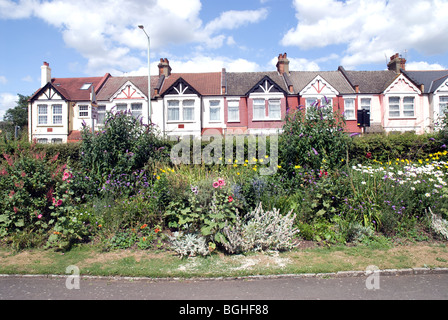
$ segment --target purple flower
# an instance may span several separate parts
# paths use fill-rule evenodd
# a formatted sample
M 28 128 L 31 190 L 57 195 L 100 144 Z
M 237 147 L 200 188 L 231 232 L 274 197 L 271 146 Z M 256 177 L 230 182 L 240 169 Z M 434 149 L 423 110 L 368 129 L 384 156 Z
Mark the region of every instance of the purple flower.
M 440 147 L 443 149 L 446 149 L 446 144 L 444 144 Z
M 318 155 L 318 153 L 315 148 L 312 148 L 313 151 L 315 155 Z
M 353 137 L 359 135 L 361 134 L 359 133 L 353 133 L 349 135 L 351 136 L 349 137 Z

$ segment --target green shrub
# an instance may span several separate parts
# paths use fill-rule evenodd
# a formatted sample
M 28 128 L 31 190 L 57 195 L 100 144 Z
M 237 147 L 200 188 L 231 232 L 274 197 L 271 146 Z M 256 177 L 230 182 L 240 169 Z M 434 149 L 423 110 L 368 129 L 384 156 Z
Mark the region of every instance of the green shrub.
M 81 164 L 90 177 L 95 177 L 103 181 L 107 180 L 107 176 L 113 171 L 117 174 L 131 174 L 133 171 L 141 169 L 149 162 L 153 163 L 167 160 L 169 155 L 165 143 L 160 138 L 154 126 L 150 125 L 145 125 L 131 115 L 125 112 L 118 112 L 114 113 L 107 113 L 104 130 L 92 134 L 89 128 L 85 126 L 82 132 L 81 157 Z
M 336 168 L 340 166 L 342 160 L 346 158 L 349 138 L 345 130 L 345 121 L 341 114 L 332 110 L 331 104 L 329 101 L 326 105 L 320 106 L 316 104 L 305 110 L 302 108 L 292 113 L 288 113 L 286 117 L 286 122 L 283 127 L 283 132 L 279 138 L 279 161 L 282 167 L 292 173 L 295 164 L 309 169 L 319 170 L 324 162 L 328 168 Z

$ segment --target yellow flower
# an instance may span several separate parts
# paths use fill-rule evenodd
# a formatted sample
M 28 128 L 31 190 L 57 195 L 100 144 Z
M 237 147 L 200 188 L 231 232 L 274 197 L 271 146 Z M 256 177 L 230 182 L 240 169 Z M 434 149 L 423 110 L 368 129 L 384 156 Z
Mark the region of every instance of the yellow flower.
M 253 170 L 256 171 L 257 171 L 256 167 L 254 167 Z
M 276 166 L 279 168 L 282 168 L 281 165 Z
M 238 165 L 237 164 L 233 164 L 233 167 L 237 167 Z
M 263 159 L 259 159 L 259 162 L 262 163 L 263 163 L 264 160 Z
M 156 179 L 159 180 L 160 180 L 160 176 L 157 176 Z
M 237 175 L 240 175 L 239 171 L 238 173 L 237 171 Z
M 268 159 L 268 155 L 265 155 L 265 158 Z
M 300 169 L 302 167 L 299 165 L 295 165 L 295 169 Z

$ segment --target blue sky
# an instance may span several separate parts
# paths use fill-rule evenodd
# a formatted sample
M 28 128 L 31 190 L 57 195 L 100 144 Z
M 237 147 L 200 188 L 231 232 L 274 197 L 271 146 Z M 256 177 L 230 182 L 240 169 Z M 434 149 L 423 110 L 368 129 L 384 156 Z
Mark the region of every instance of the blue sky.
M 386 68 L 386 60 L 397 51 L 407 57 L 407 70 L 436 69 L 448 69 L 448 0 L 350 0 L 346 1 L 330 0 L 311 1 L 307 0 L 119 0 L 0 0 L 0 92 L 0 120 L 8 108 L 14 107 L 18 94 L 30 95 L 40 87 L 40 67 L 44 61 L 49 62 L 53 77 L 101 76 L 108 72 L 115 76 L 126 75 L 144 75 L 147 71 L 147 38 L 137 26 L 142 23 L 151 37 L 151 72 L 155 74 L 159 58 L 169 58 L 173 72 L 194 72 L 219 71 L 224 67 L 229 71 L 274 71 L 278 54 L 286 52 L 290 60 L 290 70 L 336 70 L 340 65 L 353 70 L 381 70 Z

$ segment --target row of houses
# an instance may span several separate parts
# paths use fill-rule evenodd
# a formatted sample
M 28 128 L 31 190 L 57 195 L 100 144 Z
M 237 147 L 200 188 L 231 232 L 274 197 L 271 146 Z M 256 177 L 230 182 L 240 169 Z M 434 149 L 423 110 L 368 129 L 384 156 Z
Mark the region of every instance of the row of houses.
M 106 112 L 112 110 L 129 112 L 146 124 L 152 121 L 164 135 L 189 136 L 199 137 L 210 129 L 223 134 L 245 133 L 250 134 L 268 134 L 279 131 L 283 124 L 287 110 L 304 106 L 309 109 L 317 100 L 320 104 L 324 98 L 331 100 L 334 109 L 344 114 L 348 132 L 362 132 L 362 128 L 358 125 L 357 112 L 362 109 L 370 111 L 370 126 L 366 132 L 413 131 L 420 134 L 437 129 L 438 119 L 448 111 L 448 70 L 430 71 L 406 71 L 406 60 L 397 54 L 391 57 L 386 70 L 378 71 L 350 71 L 340 67 L 335 71 L 290 71 L 287 53 L 279 55 L 275 70 L 266 72 L 228 72 L 223 68 L 221 72 L 199 73 L 173 73 L 168 59 L 160 59 L 158 75 L 150 76 L 150 94 L 148 94 L 148 76 L 125 76 L 115 77 L 108 73 L 101 77 L 52 78 L 50 65 L 45 61 L 41 67 L 41 88 L 32 95 L 29 101 L 29 139 L 42 143 L 73 142 L 81 139 L 80 131 L 84 123 L 100 128 L 104 125 Z M 92 97 L 96 97 L 97 108 L 91 106 Z

